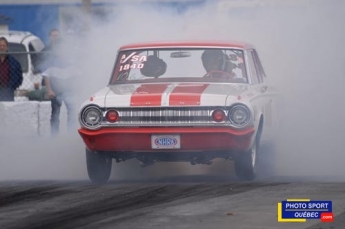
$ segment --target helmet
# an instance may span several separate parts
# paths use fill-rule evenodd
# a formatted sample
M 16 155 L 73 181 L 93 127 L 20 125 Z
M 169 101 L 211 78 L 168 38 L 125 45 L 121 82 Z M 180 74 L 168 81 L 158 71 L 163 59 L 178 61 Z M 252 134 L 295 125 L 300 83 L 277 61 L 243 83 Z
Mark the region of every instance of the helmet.
M 142 75 L 149 77 L 158 77 L 162 75 L 166 72 L 167 66 L 167 64 L 161 59 L 156 56 L 152 55 L 151 55 L 147 57 L 147 61 L 144 63 L 144 67 L 140 69 Z
M 201 58 L 202 58 L 203 61 L 206 61 L 210 59 L 223 58 L 224 54 L 222 50 L 216 49 L 208 49 L 204 51 Z
M 206 68 L 206 66 L 210 64 L 214 64 L 219 63 L 219 69 L 216 70 L 221 70 L 225 68 L 225 55 L 222 50 L 218 49 L 208 49 L 204 51 L 201 57 L 204 67 Z

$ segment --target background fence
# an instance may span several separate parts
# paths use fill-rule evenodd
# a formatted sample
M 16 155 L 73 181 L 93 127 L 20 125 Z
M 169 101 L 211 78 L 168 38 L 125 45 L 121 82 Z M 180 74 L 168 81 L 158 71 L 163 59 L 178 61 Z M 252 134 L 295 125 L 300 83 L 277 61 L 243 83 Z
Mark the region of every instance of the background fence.
M 27 92 L 39 89 L 43 88 L 42 87 L 43 80 L 41 72 L 44 70 L 43 67 L 44 58 L 42 57 L 47 53 L 39 52 L 29 52 L 21 51 L 17 52 L 13 51 L 6 53 L 15 58 L 19 63 L 21 67 L 23 79 L 22 83 L 20 85 L 15 92 L 15 100 L 29 100 L 26 96 Z M 18 74 L 20 74 L 19 69 L 15 68 L 1 67 L 2 65 L 0 64 L 0 87 L 7 87 L 9 84 L 9 77 L 13 77 Z
M 2 133 L 8 136 L 17 136 L 50 135 L 51 102 L 47 97 L 43 98 L 40 98 L 41 93 L 47 94 L 44 90 L 38 90 L 42 88 L 42 75 L 41 73 L 44 69 L 43 64 L 45 60 L 43 57 L 50 52 L 27 52 L 21 51 L 19 52 L 11 51 L 6 53 L 15 58 L 19 63 L 22 69 L 23 81 L 15 92 L 15 102 L 2 102 L 0 97 L 0 116 L 2 117 L 0 124 L 4 128 Z M 63 133 L 67 131 L 67 111 L 65 106 L 62 106 L 60 116 L 61 125 L 60 129 Z M 10 69 L 3 69 L 0 62 L 0 89 L 1 87 L 1 79 L 3 79 L 4 74 L 9 74 Z M 13 74 L 17 74 L 20 72 L 16 72 Z M 30 100 L 38 100 L 36 101 L 28 101 Z M 16 122 L 16 126 L 12 124 Z

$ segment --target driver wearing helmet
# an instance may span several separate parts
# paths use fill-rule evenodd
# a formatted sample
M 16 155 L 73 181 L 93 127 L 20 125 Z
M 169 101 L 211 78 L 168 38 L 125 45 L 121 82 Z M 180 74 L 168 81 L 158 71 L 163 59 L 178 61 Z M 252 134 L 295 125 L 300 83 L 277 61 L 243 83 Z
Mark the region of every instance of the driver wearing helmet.
M 207 73 L 204 77 L 212 77 L 210 78 L 217 77 L 232 78 L 234 77 L 234 73 L 233 73 L 231 68 L 229 71 L 229 62 L 231 65 L 231 62 L 227 59 L 229 59 L 225 53 L 221 50 L 217 49 L 209 49 L 204 51 L 201 57 L 202 61 L 202 63 Z

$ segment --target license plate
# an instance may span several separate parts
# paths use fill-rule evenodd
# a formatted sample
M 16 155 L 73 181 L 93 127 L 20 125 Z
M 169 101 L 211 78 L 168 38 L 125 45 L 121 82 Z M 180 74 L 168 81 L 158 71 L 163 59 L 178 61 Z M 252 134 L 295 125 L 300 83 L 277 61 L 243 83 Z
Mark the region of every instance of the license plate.
M 179 149 L 181 146 L 180 139 L 180 135 L 152 135 L 151 138 L 151 143 L 152 149 Z

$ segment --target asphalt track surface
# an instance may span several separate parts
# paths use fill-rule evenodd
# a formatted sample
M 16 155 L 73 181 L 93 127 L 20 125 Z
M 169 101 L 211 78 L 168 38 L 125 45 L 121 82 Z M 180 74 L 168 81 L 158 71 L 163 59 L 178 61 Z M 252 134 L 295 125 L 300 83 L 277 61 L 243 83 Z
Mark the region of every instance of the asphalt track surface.
M 191 228 L 273 229 L 279 228 L 294 229 L 343 229 L 345 224 L 345 178 L 321 179 L 317 177 L 306 177 L 270 176 L 260 178 L 254 182 L 239 182 L 233 177 L 231 165 L 224 170 L 219 170 L 223 162 L 217 162 L 205 168 L 214 168 L 201 173 L 191 169 L 196 167 L 184 165 L 157 164 L 148 169 L 137 166 L 136 161 L 116 164 L 111 180 L 106 185 L 95 185 L 90 183 L 85 172 L 85 155 L 81 153 L 83 144 L 73 137 L 67 137 L 59 141 L 39 140 L 29 139 L 32 145 L 16 144 L 10 141 L 2 141 L 0 145 L 0 228 L 46 229 L 63 228 L 122 228 L 126 229 L 143 228 Z M 317 220 L 310 220 L 305 223 L 277 223 L 277 203 L 288 198 L 301 198 L 333 200 L 334 223 L 321 223 Z M 60 145 L 63 141 L 65 146 Z
M 294 183 L 268 182 L 227 182 L 222 178 L 189 176 L 182 178 L 165 178 L 164 182 L 159 180 L 148 182 L 133 181 L 129 182 L 119 181 L 112 181 L 104 186 L 93 185 L 86 181 L 67 182 L 55 181 L 3 182 L 0 187 L 0 228 L 52 228 L 192 228 L 306 228 L 310 229 L 339 228 L 344 228 L 345 197 L 342 193 L 345 189 L 345 183 L 330 183 L 326 184 L 298 182 Z M 306 223 L 278 223 L 276 217 L 277 212 L 276 208 L 277 202 L 292 195 L 305 196 L 312 198 L 332 199 L 334 204 L 335 221 L 331 223 L 320 223 L 315 220 L 311 220 Z

